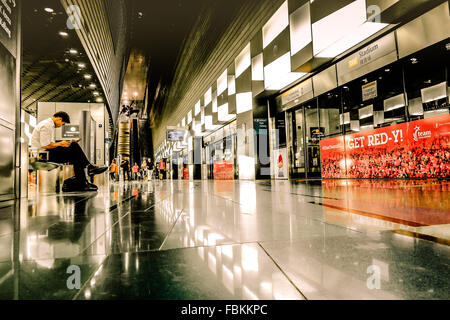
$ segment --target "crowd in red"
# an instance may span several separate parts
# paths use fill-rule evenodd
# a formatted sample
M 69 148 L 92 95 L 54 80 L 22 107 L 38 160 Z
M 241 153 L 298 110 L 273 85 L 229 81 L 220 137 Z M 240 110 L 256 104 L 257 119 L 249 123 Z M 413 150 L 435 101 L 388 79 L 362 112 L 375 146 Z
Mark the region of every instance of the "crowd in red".
M 418 142 L 408 145 L 399 145 L 389 150 L 383 149 L 379 147 L 368 147 L 364 149 L 353 150 L 347 153 L 345 159 L 343 153 L 336 152 L 323 159 L 322 168 L 323 177 L 326 179 L 341 178 L 357 178 L 372 179 L 395 178 L 450 178 L 450 136 L 442 136 L 426 142 Z M 348 165 L 345 169 L 345 161 Z

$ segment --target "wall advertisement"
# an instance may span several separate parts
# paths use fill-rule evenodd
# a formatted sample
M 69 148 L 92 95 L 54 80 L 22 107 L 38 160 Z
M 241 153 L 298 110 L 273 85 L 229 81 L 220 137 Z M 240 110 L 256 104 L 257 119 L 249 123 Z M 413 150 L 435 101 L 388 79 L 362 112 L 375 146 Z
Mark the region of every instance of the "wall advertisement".
M 283 147 L 283 149 L 274 150 L 273 156 L 274 156 L 273 162 L 275 165 L 275 179 L 278 180 L 286 180 L 289 178 L 288 167 L 287 149 Z
M 383 178 L 450 178 L 450 114 L 441 116 L 416 121 L 339 137 L 322 140 L 321 145 L 322 175 L 323 179 L 356 178 L 378 179 Z
M 214 179 L 217 180 L 234 180 L 234 166 L 233 159 L 228 159 L 230 160 L 218 161 L 214 162 Z

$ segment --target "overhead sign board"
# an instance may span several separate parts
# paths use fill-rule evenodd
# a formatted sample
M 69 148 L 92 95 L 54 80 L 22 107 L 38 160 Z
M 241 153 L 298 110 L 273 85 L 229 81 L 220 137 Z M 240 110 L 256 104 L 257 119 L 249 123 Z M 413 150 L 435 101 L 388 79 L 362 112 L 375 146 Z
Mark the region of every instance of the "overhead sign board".
M 167 127 L 167 140 L 171 142 L 181 142 L 185 141 L 186 138 L 188 133 L 188 128 L 186 127 Z
M 379 68 L 396 60 L 397 59 L 395 38 L 394 33 L 392 33 L 370 44 L 337 64 L 338 78 L 339 84 L 341 85 Z M 392 58 L 380 61 L 381 58 L 388 56 Z

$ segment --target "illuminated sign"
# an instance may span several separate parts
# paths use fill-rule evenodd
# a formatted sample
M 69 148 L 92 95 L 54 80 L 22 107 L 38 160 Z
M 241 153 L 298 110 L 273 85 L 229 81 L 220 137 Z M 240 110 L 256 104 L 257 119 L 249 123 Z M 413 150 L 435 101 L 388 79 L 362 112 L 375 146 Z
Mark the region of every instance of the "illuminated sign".
M 167 127 L 167 140 L 171 142 L 183 142 L 187 136 L 188 130 L 187 128 L 177 127 Z
M 361 179 L 406 178 L 450 178 L 450 168 L 444 154 L 449 152 L 450 148 L 450 114 L 427 119 L 386 127 L 334 138 L 322 140 L 321 145 L 322 175 L 324 179 L 354 178 Z
M 79 125 L 64 125 L 62 129 L 62 137 L 65 138 L 79 138 L 80 136 L 80 132 Z

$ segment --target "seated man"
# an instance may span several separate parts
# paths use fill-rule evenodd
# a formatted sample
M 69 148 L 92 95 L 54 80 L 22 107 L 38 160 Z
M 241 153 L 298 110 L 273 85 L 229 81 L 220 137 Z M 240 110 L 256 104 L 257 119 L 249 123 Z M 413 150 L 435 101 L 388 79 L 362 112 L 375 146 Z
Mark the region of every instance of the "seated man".
M 70 123 L 70 118 L 68 114 L 64 112 L 57 112 L 54 116 L 39 123 L 33 132 L 32 137 L 32 148 L 48 151 L 49 153 L 49 161 L 57 163 L 70 163 L 74 166 L 75 178 L 75 182 L 71 188 L 71 190 L 62 190 L 65 191 L 96 191 L 98 188 L 94 185 L 88 182 L 85 172 L 86 167 L 88 170 L 88 175 L 92 177 L 93 176 L 105 172 L 107 168 L 96 167 L 90 163 L 78 142 L 74 140 L 70 141 L 64 141 L 56 143 L 54 135 L 55 129 Z

